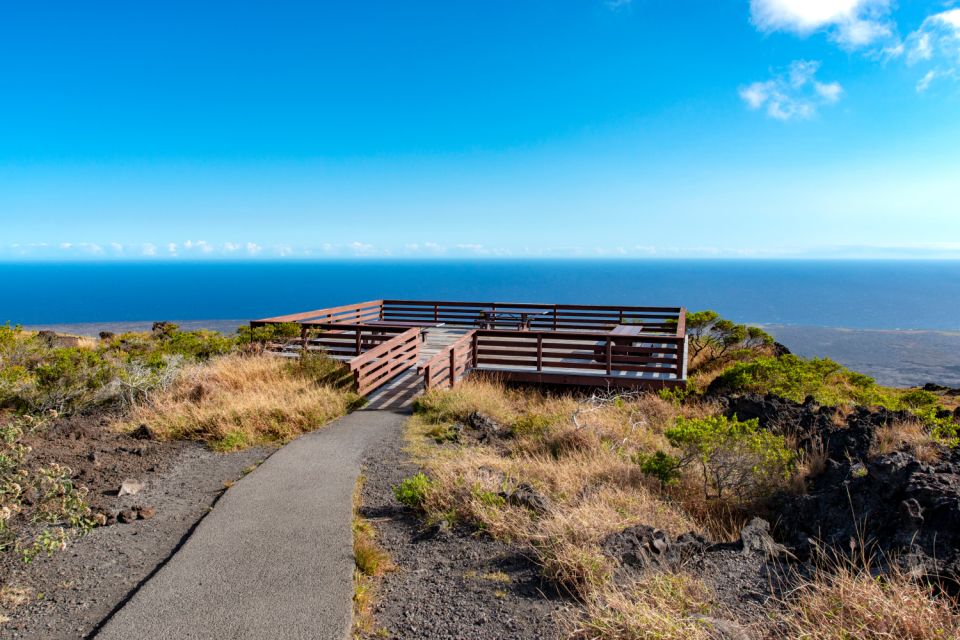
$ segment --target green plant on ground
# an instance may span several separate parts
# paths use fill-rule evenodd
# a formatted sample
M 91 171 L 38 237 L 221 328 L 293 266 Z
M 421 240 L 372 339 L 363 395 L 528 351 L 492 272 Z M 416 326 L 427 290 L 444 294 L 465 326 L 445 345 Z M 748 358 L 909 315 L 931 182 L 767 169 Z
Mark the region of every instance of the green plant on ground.
M 680 450 L 679 467 L 699 466 L 705 498 L 722 498 L 731 492 L 743 498 L 755 498 L 769 493 L 789 478 L 795 463 L 795 453 L 786 446 L 785 439 L 768 431 L 759 429 L 757 420 L 740 421 L 735 417 L 729 420 L 725 415 L 694 419 L 678 418 L 674 427 L 666 431 L 665 435 L 672 445 Z
M 300 325 L 296 323 L 280 323 L 276 324 L 270 324 L 253 328 L 248 325 L 242 325 L 237 328 L 237 341 L 241 344 L 248 344 L 262 342 L 267 342 L 281 340 L 288 340 L 300 337 L 301 333 Z
M 516 437 L 530 436 L 531 437 L 543 437 L 553 425 L 560 421 L 560 418 L 556 416 L 548 416 L 536 413 L 525 413 L 516 419 L 511 427 L 511 434 Z
M 854 406 L 881 407 L 891 410 L 905 410 L 917 417 L 928 429 L 933 440 L 952 446 L 957 446 L 959 425 L 948 412 L 943 412 L 937 395 L 922 389 L 897 389 L 879 386 L 871 377 L 850 370 L 829 359 L 804 359 L 794 355 L 786 355 L 778 357 L 761 357 L 749 362 L 738 363 L 719 375 L 709 387 L 714 392 L 746 392 L 777 395 L 800 403 L 810 396 L 819 404 L 829 406 Z
M 669 485 L 674 483 L 680 478 L 681 460 L 662 451 L 657 451 L 651 454 L 639 452 L 633 455 L 633 459 L 640 467 L 645 474 L 650 475 L 660 480 L 662 485 Z
M 803 402 L 807 396 L 812 396 L 819 404 L 832 406 L 856 403 L 873 404 L 883 400 L 882 391 L 870 377 L 848 370 L 841 365 L 829 359 L 804 359 L 791 354 L 778 357 L 761 357 L 749 362 L 738 363 L 720 375 L 711 386 L 711 390 L 736 392 L 771 393 L 798 402 Z
M 22 443 L 23 430 L 19 424 L 25 421 L 15 419 L 0 423 L 0 552 L 17 550 L 25 561 L 32 561 L 39 553 L 51 553 L 64 547 L 71 536 L 84 534 L 94 526 L 86 499 L 87 490 L 72 483 L 70 469 L 54 462 L 36 468 L 28 466 L 24 460 L 31 449 Z
M 422 508 L 432 484 L 430 479 L 423 472 L 419 472 L 415 475 L 405 479 L 398 485 L 393 488 L 395 496 L 400 503 L 408 507 L 415 509 L 420 509 Z

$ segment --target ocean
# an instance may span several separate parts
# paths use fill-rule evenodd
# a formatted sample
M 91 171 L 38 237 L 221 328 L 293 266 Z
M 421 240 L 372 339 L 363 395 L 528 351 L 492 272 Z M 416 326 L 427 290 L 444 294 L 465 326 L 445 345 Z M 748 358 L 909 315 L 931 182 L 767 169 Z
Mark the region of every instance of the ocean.
M 802 355 L 829 356 L 889 384 L 919 384 L 930 380 L 960 387 L 960 261 L 579 260 L 393 261 L 184 262 L 0 263 L 0 322 L 37 326 L 85 324 L 86 334 L 97 326 L 144 326 L 155 320 L 190 321 L 190 325 L 226 329 L 251 319 L 380 298 L 669 306 L 715 310 L 736 321 L 764 325 Z
M 402 298 L 682 306 L 692 309 L 711 308 L 739 322 L 867 329 L 920 329 L 960 331 L 960 262 L 869 261 L 626 261 L 565 260 L 561 261 L 368 261 L 346 262 L 257 262 L 0 264 L 0 322 L 30 324 L 171 319 L 254 318 L 378 298 Z

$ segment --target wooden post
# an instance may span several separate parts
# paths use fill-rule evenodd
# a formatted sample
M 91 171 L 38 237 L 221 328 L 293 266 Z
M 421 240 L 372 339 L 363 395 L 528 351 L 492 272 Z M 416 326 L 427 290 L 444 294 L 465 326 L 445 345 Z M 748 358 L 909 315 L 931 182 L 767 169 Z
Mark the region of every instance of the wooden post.
M 356 355 L 360 355 L 362 346 L 361 341 L 361 332 L 360 328 L 355 330 L 356 336 Z
M 307 327 L 301 324 L 301 337 L 302 349 L 305 353 L 307 351 L 308 347 L 307 335 L 308 335 Z
M 543 338 L 542 333 L 538 333 L 537 340 L 537 371 L 540 372 L 542 371 L 542 346 Z
M 425 390 L 428 391 L 431 387 L 431 366 L 429 363 L 424 370 L 424 380 Z
M 553 314 L 553 330 L 557 332 L 558 326 L 558 305 L 554 305 Z
M 449 353 L 449 364 L 450 388 L 454 388 L 456 381 L 456 350 L 451 346 Z
M 608 376 L 612 374 L 612 351 L 613 343 L 612 339 L 608 338 L 606 346 L 606 373 Z
M 435 303 L 433 306 L 434 314 L 434 322 L 438 324 L 438 304 Z
M 472 368 L 476 368 L 478 363 L 478 336 L 476 332 L 472 336 Z

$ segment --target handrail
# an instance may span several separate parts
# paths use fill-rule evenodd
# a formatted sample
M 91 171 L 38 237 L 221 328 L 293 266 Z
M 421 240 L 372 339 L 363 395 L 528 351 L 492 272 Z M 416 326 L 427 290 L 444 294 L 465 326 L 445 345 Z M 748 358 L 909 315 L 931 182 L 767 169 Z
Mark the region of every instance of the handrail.
M 387 341 L 349 361 L 348 366 L 354 377 L 354 383 L 358 394 L 364 395 L 388 381 L 403 371 L 414 365 L 418 361 L 421 329 L 415 327 L 406 330 Z
M 371 360 L 382 356 L 387 353 L 398 344 L 401 344 L 408 341 L 411 336 L 415 335 L 419 338 L 420 328 L 410 328 L 399 334 L 390 340 L 383 343 L 377 347 L 367 351 L 350 361 L 350 367 L 355 368 Z
M 512 368 L 538 372 L 581 370 L 602 373 L 607 376 L 624 372 L 673 376 L 677 380 L 685 379 L 685 336 L 643 334 L 624 338 L 610 334 L 543 331 L 520 332 L 500 330 L 476 330 L 474 334 L 473 367 L 491 366 L 504 369 Z
M 325 317 L 335 321 L 334 317 L 355 312 L 353 317 L 357 318 L 363 315 L 373 315 L 369 313 L 376 309 L 378 316 L 382 314 L 383 300 L 374 300 L 365 302 L 298 313 L 260 319 L 251 321 L 251 328 L 267 324 L 291 323 Z M 348 315 L 343 320 L 349 319 Z
M 428 361 L 418 367 L 418 373 L 424 377 L 424 388 L 428 390 L 433 387 L 439 386 L 446 382 L 452 388 L 456 383 L 458 374 L 466 371 L 468 362 L 472 362 L 472 356 L 473 340 L 476 330 L 471 330 L 454 342 L 446 346 Z M 457 354 L 465 345 L 469 347 L 465 353 Z

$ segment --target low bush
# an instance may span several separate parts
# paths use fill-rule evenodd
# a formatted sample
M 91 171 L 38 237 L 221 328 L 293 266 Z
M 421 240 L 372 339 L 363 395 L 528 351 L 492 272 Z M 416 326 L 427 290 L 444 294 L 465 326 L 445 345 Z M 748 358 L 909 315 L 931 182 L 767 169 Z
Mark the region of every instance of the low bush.
M 30 449 L 21 442 L 24 432 L 17 418 L 9 418 L 0 423 L 0 552 L 15 551 L 26 561 L 31 561 L 40 553 L 52 553 L 63 548 L 71 537 L 85 533 L 93 526 L 85 488 L 76 486 L 71 479 L 71 470 L 54 462 L 38 466 L 27 465 L 25 461 Z
M 832 406 L 855 404 L 874 404 L 878 398 L 880 390 L 872 378 L 849 370 L 829 359 L 804 359 L 794 355 L 786 355 L 779 357 L 761 357 L 749 362 L 738 363 L 720 375 L 711 385 L 710 392 L 751 392 L 761 394 L 771 393 L 798 402 L 802 402 L 811 395 L 819 404 Z
M 650 475 L 658 479 L 663 486 L 675 483 L 680 477 L 680 471 L 682 464 L 680 459 L 661 451 L 657 451 L 652 454 L 648 454 L 639 452 L 634 455 L 634 460 L 645 474 Z
M 710 386 L 711 393 L 726 393 L 747 392 L 761 394 L 771 393 L 799 403 L 811 397 L 821 405 L 850 407 L 856 405 L 908 411 L 923 423 L 931 440 L 955 447 L 960 441 L 960 424 L 947 412 L 943 412 L 937 395 L 922 389 L 901 389 L 882 387 L 868 376 L 852 371 L 829 359 L 805 359 L 790 354 L 779 357 L 761 357 L 751 361 L 738 363 L 719 375 Z
M 415 475 L 405 479 L 398 485 L 393 488 L 395 496 L 400 503 L 412 509 L 422 509 L 432 485 L 431 481 L 424 473 L 420 472 Z
M 722 416 L 691 419 L 678 418 L 676 425 L 665 432 L 667 438 L 681 453 L 678 460 L 678 469 L 693 465 L 699 468 L 705 498 L 723 498 L 726 491 L 742 498 L 751 499 L 768 494 L 781 485 L 789 478 L 795 462 L 795 453 L 788 448 L 784 438 L 769 431 L 758 429 L 758 420 L 740 421 Z
M 252 328 L 248 325 L 242 325 L 237 328 L 237 341 L 241 344 L 246 344 L 277 341 L 285 341 L 300 337 L 301 333 L 300 325 L 296 323 L 278 323 Z

